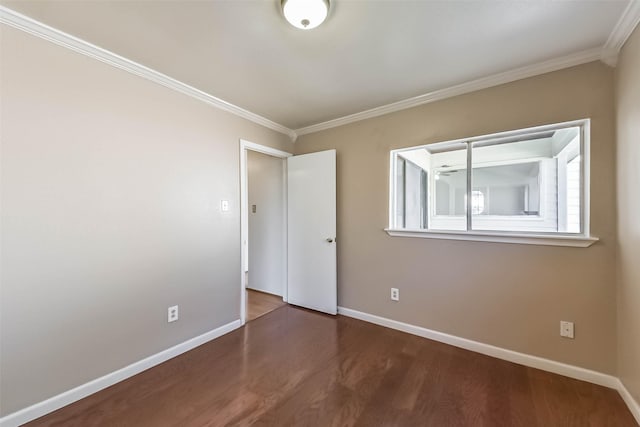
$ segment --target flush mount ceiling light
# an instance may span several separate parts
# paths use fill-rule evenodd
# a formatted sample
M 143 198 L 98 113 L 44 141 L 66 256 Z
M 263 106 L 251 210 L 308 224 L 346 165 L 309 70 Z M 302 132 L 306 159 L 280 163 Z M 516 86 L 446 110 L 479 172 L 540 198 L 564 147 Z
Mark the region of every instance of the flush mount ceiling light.
M 281 4 L 284 16 L 290 24 L 300 29 L 312 29 L 320 25 L 326 19 L 329 8 L 329 0 L 281 0 Z

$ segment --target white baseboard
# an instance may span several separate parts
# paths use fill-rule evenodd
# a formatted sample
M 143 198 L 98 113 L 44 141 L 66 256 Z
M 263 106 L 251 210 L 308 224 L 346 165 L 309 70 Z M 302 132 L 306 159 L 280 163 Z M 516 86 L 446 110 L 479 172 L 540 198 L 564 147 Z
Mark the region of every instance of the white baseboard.
M 617 388 L 622 398 L 630 410 L 636 421 L 640 426 L 640 406 L 639 402 L 637 402 L 624 385 L 621 380 L 618 380 L 618 386 Z
M 338 307 L 338 313 L 343 315 L 412 334 L 454 346 L 500 359 L 585 381 L 611 388 L 617 389 L 619 380 L 614 376 L 559 362 L 510 350 L 482 343 L 413 325 L 342 307 Z
M 0 418 L 0 427 L 16 427 L 40 417 L 79 400 L 155 366 L 205 343 L 241 327 L 240 319 L 229 323 L 146 358 L 125 367 L 43 401 Z
M 417 326 L 370 314 L 343 307 L 338 307 L 338 313 L 343 315 L 426 338 L 468 350 L 515 363 L 603 386 L 617 390 L 636 420 L 640 425 L 640 406 L 623 384 L 617 377 L 591 370 L 494 346 L 478 342 Z
M 619 379 L 613 376 L 582 368 L 466 339 L 421 327 L 338 306 L 338 313 L 343 315 L 426 338 L 497 358 L 615 389 L 618 391 L 638 423 L 640 424 L 640 405 L 633 397 Z M 234 330 L 242 326 L 239 319 L 218 328 L 127 366 L 123 368 L 41 402 L 8 415 L 0 419 L 0 427 L 16 427 L 47 414 L 117 383 Z

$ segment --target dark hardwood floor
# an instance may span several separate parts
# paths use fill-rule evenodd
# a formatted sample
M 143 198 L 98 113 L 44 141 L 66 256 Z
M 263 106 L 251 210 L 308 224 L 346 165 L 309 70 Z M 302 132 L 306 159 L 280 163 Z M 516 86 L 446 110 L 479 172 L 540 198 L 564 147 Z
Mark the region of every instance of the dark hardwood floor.
M 608 426 L 620 427 L 637 425 L 616 391 L 492 358 L 414 336 L 341 316 L 333 317 L 285 305 L 249 323 L 244 327 L 29 424 L 33 426 L 349 426 Z
M 247 289 L 247 321 L 253 320 L 286 304 L 283 300 L 281 296 L 274 295 L 258 291 L 251 289 Z

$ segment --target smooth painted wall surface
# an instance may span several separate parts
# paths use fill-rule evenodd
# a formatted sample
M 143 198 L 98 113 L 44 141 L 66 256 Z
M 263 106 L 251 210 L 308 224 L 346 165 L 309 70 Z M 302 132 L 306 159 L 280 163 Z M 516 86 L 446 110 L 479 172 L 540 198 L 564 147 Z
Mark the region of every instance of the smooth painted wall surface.
M 592 63 L 531 78 L 301 137 L 295 144 L 296 154 L 336 148 L 338 159 L 338 242 L 339 305 L 470 339 L 607 373 L 614 373 L 616 364 L 615 205 L 615 155 L 613 70 L 601 63 Z M 576 248 L 390 237 L 383 230 L 388 226 L 389 176 L 389 151 L 393 149 L 591 117 L 591 232 L 602 240 L 589 248 Z M 576 338 L 571 340 L 559 337 L 560 320 L 575 321 Z M 400 288 L 400 302 L 392 302 L 389 297 L 391 286 Z
M 636 29 L 623 48 L 616 73 L 617 147 L 618 221 L 618 375 L 637 402 L 640 402 L 640 264 L 638 263 L 640 251 L 640 130 L 640 27 Z
M 5 415 L 65 391 L 239 318 L 240 282 L 239 137 L 291 152 L 289 138 L 123 71 L 6 26 L 1 26 L 1 242 L 1 315 L 0 414 Z M 167 324 L 167 307 L 179 304 L 180 321 Z M 230 200 L 230 211 L 223 213 L 219 207 L 221 199 Z
M 285 282 L 285 222 L 286 218 L 284 200 L 284 170 L 285 160 L 249 150 L 247 152 L 248 200 L 249 204 L 248 223 L 248 288 L 282 296 Z M 256 212 L 253 212 L 252 206 L 256 206 Z

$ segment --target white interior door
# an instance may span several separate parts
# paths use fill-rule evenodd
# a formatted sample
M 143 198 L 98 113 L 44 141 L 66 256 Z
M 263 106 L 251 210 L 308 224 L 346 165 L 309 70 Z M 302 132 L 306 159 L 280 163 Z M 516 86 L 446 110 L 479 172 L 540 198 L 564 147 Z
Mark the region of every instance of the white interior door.
M 288 174 L 288 303 L 332 314 L 337 314 L 336 225 L 336 150 L 330 150 L 291 157 L 287 158 Z

